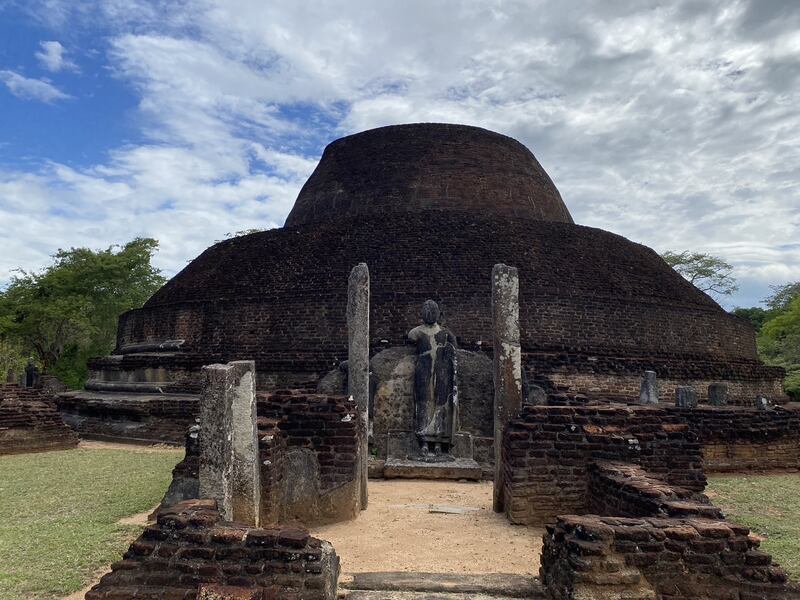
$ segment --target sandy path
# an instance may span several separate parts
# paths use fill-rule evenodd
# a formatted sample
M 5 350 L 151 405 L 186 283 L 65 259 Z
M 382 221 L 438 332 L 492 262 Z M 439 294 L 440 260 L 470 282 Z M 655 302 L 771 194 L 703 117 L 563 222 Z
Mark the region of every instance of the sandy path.
M 313 536 L 330 541 L 341 559 L 343 572 L 394 571 L 410 571 L 452 573 L 491 573 L 538 574 L 543 529 L 509 525 L 504 515 L 492 512 L 492 486 L 490 482 L 475 483 L 411 480 L 370 480 L 369 485 L 369 507 L 354 520 L 313 529 Z M 469 509 L 462 514 L 432 513 L 429 505 L 434 505 L 434 510 L 446 510 L 450 507 Z

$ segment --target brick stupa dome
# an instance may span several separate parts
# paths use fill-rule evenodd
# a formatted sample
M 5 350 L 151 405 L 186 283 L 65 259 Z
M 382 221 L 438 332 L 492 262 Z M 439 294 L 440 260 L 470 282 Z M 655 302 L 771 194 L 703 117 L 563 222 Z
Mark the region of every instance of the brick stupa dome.
M 609 397 L 636 398 L 643 370 L 656 369 L 666 398 L 675 385 L 695 385 L 699 391 L 711 381 L 729 381 L 732 398 L 749 399 L 760 393 L 782 396 L 780 370 L 766 367 L 757 360 L 754 333 L 749 323 L 730 315 L 670 268 L 653 250 L 606 231 L 574 224 L 553 183 L 531 153 L 515 140 L 477 128 L 454 125 L 418 124 L 382 128 L 347 137 L 330 144 L 282 228 L 225 240 L 207 249 L 140 308 L 120 317 L 116 356 L 93 362 L 94 375 L 125 382 L 150 378 L 164 391 L 194 391 L 201 365 L 239 359 L 255 359 L 261 387 L 312 385 L 347 356 L 346 291 L 349 270 L 360 261 L 368 264 L 371 280 L 371 339 L 373 351 L 404 344 L 406 333 L 419 322 L 419 306 L 429 297 L 440 303 L 446 324 L 466 350 L 491 353 L 491 269 L 499 261 L 519 268 L 522 349 L 529 380 L 544 377 L 555 385 L 568 385 L 575 391 Z
M 317 167 L 300 192 L 294 207 L 286 220 L 286 227 L 327 221 L 347 216 L 428 210 L 458 210 L 524 219 L 572 223 L 572 218 L 553 182 L 530 151 L 516 140 L 481 128 L 446 124 L 414 124 L 378 128 L 342 138 L 327 146 Z

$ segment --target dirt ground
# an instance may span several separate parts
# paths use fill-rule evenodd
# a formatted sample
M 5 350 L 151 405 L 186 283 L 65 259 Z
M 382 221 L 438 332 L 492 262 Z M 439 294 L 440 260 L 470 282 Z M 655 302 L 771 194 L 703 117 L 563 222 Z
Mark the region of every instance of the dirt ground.
M 505 573 L 538 575 L 543 529 L 510 525 L 504 515 L 492 512 L 492 482 L 470 483 L 397 479 L 393 480 L 370 480 L 369 485 L 369 507 L 355 520 L 312 529 L 314 536 L 331 542 L 341 561 L 342 572 L 397 571 L 412 571 L 442 573 Z
M 131 452 L 156 453 L 182 453 L 186 450 L 182 446 L 178 446 L 165 444 L 145 445 L 130 444 L 89 440 L 82 440 L 78 443 L 80 448 L 89 449 L 102 449 L 123 450 Z

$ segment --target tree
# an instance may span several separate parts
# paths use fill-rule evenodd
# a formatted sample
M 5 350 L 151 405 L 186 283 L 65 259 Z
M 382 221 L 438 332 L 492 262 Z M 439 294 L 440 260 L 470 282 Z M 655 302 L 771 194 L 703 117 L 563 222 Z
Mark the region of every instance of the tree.
M 786 310 L 794 299 L 800 296 L 800 282 L 795 282 L 782 285 L 770 286 L 773 291 L 771 296 L 762 301 L 766 304 L 770 312 L 776 315 Z
M 784 383 L 786 391 L 796 399 L 800 398 L 800 295 L 795 295 L 784 309 L 764 323 L 759 336 L 759 351 L 764 360 L 769 364 L 781 366 L 786 369 L 786 378 Z
M 115 246 L 99 251 L 83 248 L 60 250 L 54 255 L 54 263 L 39 272 L 21 271 L 0 295 L 0 337 L 15 343 L 35 356 L 45 372 L 58 375 L 71 387 L 81 386 L 86 375 L 85 360 L 92 356 L 106 354 L 114 348 L 117 319 L 122 312 L 142 305 L 166 280 L 151 263 L 151 259 L 159 244 L 154 239 L 137 238 L 122 246 Z
M 721 258 L 713 255 L 688 251 L 679 252 L 667 251 L 661 255 L 665 262 L 700 290 L 707 293 L 716 299 L 732 294 L 738 290 L 738 285 L 735 278 L 732 274 L 734 268 Z
M 733 314 L 741 318 L 748 320 L 752 325 L 757 334 L 760 331 L 764 323 L 770 316 L 770 312 L 760 307 L 752 307 L 748 308 L 736 307 L 730 312 Z

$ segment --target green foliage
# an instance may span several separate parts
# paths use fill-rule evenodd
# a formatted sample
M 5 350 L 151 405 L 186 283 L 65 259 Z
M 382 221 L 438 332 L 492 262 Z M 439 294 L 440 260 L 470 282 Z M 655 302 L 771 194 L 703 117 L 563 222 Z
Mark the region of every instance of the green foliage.
M 794 299 L 800 296 L 800 282 L 796 282 L 787 284 L 775 286 L 770 286 L 774 293 L 763 301 L 767 305 L 769 312 L 773 314 L 778 314 L 786 310 Z
M 770 300 L 776 308 L 761 329 L 758 340 L 759 344 L 759 353 L 768 364 L 784 367 L 787 372 L 785 382 L 785 390 L 796 400 L 800 399 L 800 288 L 795 288 L 794 296 L 789 298 L 776 301 L 774 295 Z M 784 286 L 775 292 L 780 294 L 789 286 Z
M 688 251 L 679 252 L 667 251 L 661 255 L 665 262 L 699 289 L 715 298 L 730 295 L 738 290 L 738 285 L 735 278 L 732 274 L 733 270 L 732 266 L 719 257 L 707 254 Z
M 745 308 L 737 307 L 731 311 L 732 314 L 750 321 L 757 334 L 760 331 L 764 323 L 769 317 L 770 313 L 765 309 L 758 307 Z
M 6 375 L 10 369 L 16 374 L 20 374 L 24 369 L 26 364 L 26 359 L 22 347 L 18 344 L 11 340 L 0 337 L 0 383 L 5 381 Z
M 79 248 L 58 251 L 52 264 L 40 272 L 20 272 L 0 295 L 0 337 L 10 341 L 37 358 L 45 372 L 57 375 L 70 387 L 80 387 L 86 379 L 86 360 L 92 356 L 107 354 L 114 348 L 118 316 L 127 310 L 141 306 L 165 281 L 158 270 L 151 265 L 151 259 L 159 244 L 154 239 L 137 238 L 122 246 L 113 246 L 101 251 Z
M 148 511 L 159 501 L 169 483 L 172 469 L 182 454 L 174 450 L 155 451 L 149 450 L 74 449 L 63 451 L 6 456 L 0 456 L 0 504 L 3 508 L 3 518 L 0 522 L 0 600 L 56 600 L 82 588 L 102 569 L 119 558 L 132 540 L 139 534 L 141 526 L 118 523 L 121 518 Z

